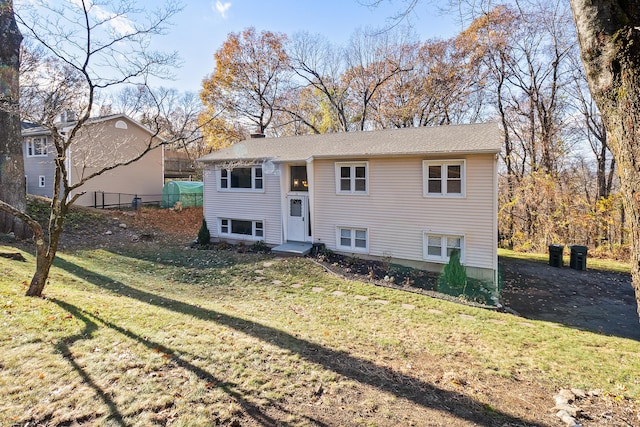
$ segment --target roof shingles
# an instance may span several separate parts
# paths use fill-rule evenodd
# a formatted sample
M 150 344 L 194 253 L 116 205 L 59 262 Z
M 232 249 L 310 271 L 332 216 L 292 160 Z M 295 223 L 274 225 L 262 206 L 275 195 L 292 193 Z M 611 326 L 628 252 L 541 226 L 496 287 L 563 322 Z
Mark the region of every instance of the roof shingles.
M 501 149 L 500 129 L 496 123 L 485 123 L 481 124 L 457 125 L 431 127 L 423 127 L 356 132 L 334 133 L 318 135 L 307 135 L 276 138 L 260 138 L 246 140 L 198 159 L 202 162 L 217 162 L 247 160 L 270 160 L 274 162 L 297 162 L 315 158 L 342 158 L 385 157 L 436 154 L 498 153 Z

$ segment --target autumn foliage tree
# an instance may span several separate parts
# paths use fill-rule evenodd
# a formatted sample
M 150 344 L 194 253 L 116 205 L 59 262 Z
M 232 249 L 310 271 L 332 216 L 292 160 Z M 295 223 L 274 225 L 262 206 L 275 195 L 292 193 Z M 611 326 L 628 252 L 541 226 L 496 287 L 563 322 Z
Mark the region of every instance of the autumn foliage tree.
M 218 51 L 214 55 L 216 65 L 213 73 L 203 81 L 203 89 L 200 96 L 206 109 L 201 120 L 207 136 L 212 137 L 215 133 L 207 129 L 208 125 L 207 121 L 221 115 L 226 117 L 229 122 L 237 121 L 251 127 L 250 131 L 264 133 L 277 112 L 276 107 L 286 90 L 290 72 L 287 53 L 284 48 L 286 37 L 281 34 L 266 31 L 259 33 L 253 28 L 249 28 L 239 33 L 231 33 Z M 213 120 L 212 125 L 233 135 L 233 126 L 221 126 L 219 121 Z
M 373 101 L 379 92 L 394 76 L 410 71 L 412 66 L 403 56 L 402 42 L 395 33 L 370 33 L 362 31 L 356 31 L 352 37 L 345 51 L 347 62 L 347 68 L 342 75 L 343 84 L 347 88 L 348 102 L 353 113 L 353 120 L 356 124 L 356 129 L 361 131 L 367 129 L 367 125 L 372 108 Z

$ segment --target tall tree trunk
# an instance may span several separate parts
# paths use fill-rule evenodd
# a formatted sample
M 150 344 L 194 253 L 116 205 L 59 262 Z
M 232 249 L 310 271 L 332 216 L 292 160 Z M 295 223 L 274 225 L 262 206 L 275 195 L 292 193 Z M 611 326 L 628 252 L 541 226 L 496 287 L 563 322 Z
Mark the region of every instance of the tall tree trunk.
M 590 89 L 602 115 L 608 132 L 608 143 L 615 158 L 619 173 L 624 210 L 628 220 L 631 248 L 632 282 L 635 290 L 640 312 L 640 0 L 571 0 L 582 57 Z
M 22 37 L 15 20 L 12 0 L 0 0 L 0 200 L 5 202 L 24 212 L 26 208 L 26 190 L 19 109 L 19 54 Z M 13 232 L 17 238 L 24 239 L 30 235 L 29 229 L 21 219 L 0 210 L 0 232 L 6 233 Z
M 509 131 L 508 122 L 503 101 L 503 87 L 506 79 L 505 68 L 505 61 L 502 52 L 500 58 L 499 71 L 497 74 L 498 85 L 497 83 L 497 104 L 504 135 L 504 146 L 505 150 L 503 159 L 507 170 L 507 202 L 509 205 L 508 222 L 506 244 L 509 249 L 513 249 L 514 245 L 515 223 L 515 204 L 511 202 L 515 199 L 515 186 L 516 176 L 513 164 L 513 144 L 510 137 Z
M 27 296 L 41 296 L 49 276 L 50 269 L 55 259 L 61 234 L 64 228 L 64 219 L 68 213 L 69 207 L 66 201 L 66 193 L 61 197 L 54 193 L 54 200 L 61 200 L 57 203 L 52 203 L 50 211 L 48 241 L 41 235 L 36 236 L 36 268 L 31 280 L 30 285 L 26 293 Z M 56 171 L 55 188 L 60 188 L 60 167 Z

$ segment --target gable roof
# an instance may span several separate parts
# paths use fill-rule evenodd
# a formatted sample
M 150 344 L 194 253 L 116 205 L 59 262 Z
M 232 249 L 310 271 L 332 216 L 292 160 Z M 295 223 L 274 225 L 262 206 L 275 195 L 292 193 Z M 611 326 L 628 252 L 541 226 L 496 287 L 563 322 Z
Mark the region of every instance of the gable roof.
M 103 116 L 89 118 L 82 126 L 86 126 L 116 119 L 123 119 L 140 128 L 151 135 L 155 134 L 150 129 L 125 114 L 120 113 L 118 114 L 114 114 Z M 22 122 L 22 136 L 49 135 L 51 134 L 51 130 L 44 126 L 26 122 Z M 59 129 L 63 129 L 73 127 L 77 121 L 69 121 L 67 122 L 59 122 L 54 125 Z M 164 142 L 165 141 L 164 137 L 157 135 L 154 137 Z
M 199 162 L 217 162 L 247 160 L 270 160 L 274 162 L 294 162 L 323 158 L 352 158 L 447 154 L 498 153 L 501 149 L 500 131 L 496 122 L 482 124 L 454 125 L 431 127 L 422 127 L 355 132 L 333 133 L 318 135 L 306 135 L 276 138 L 258 138 L 245 140 L 200 158 Z

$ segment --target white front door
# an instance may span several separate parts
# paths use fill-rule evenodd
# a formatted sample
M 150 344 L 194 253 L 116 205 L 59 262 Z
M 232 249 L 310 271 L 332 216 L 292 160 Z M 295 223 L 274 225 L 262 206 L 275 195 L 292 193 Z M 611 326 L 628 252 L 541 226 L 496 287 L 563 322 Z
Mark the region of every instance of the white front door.
M 288 199 L 287 240 L 292 241 L 304 242 L 306 240 L 308 219 L 307 196 L 289 196 Z

